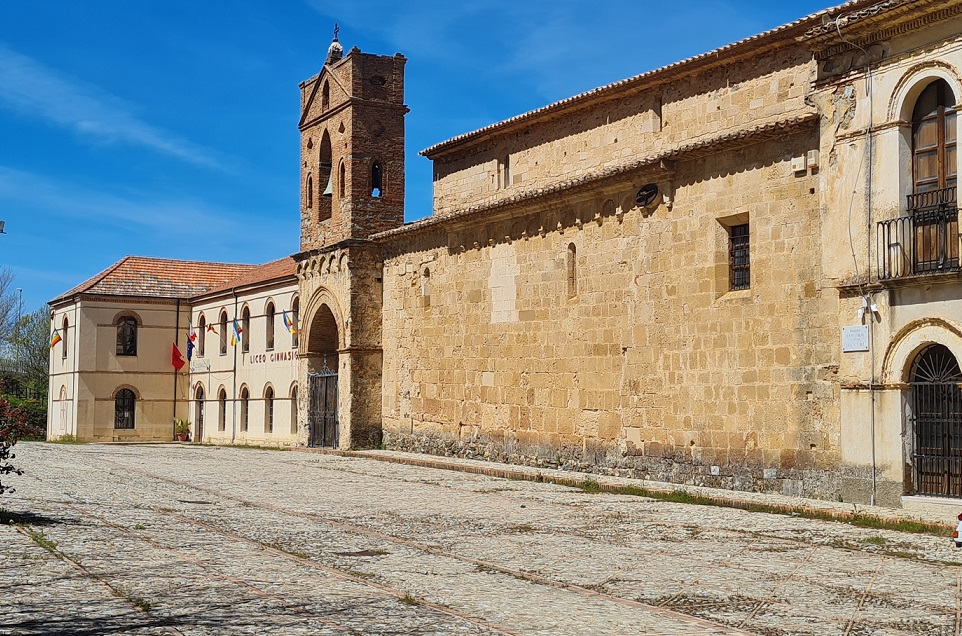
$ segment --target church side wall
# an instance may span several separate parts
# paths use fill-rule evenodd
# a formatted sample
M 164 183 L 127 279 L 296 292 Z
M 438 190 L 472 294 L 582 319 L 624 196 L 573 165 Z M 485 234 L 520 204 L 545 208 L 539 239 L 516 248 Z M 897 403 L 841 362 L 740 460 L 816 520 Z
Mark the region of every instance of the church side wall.
M 528 210 L 515 218 L 401 237 L 384 265 L 384 376 L 382 402 L 385 442 L 390 447 L 502 458 L 541 465 L 606 470 L 643 477 L 716 486 L 767 490 L 831 498 L 838 492 L 839 437 L 837 371 L 837 294 L 819 287 L 819 214 L 816 176 L 791 171 L 790 158 L 818 146 L 814 126 L 777 140 L 679 163 L 668 190 L 671 207 L 661 200 L 651 209 L 625 208 L 644 175 L 614 188 Z M 751 288 L 729 292 L 728 226 L 746 222 L 750 225 Z
M 435 161 L 434 214 L 444 214 L 472 206 L 488 204 L 523 193 L 581 177 L 589 173 L 622 166 L 698 140 L 769 123 L 796 114 L 812 111 L 804 102 L 812 69 L 811 54 L 800 47 L 789 47 L 745 60 L 632 92 L 626 91 L 608 102 L 593 102 L 591 107 L 469 145 L 465 150 L 439 156 Z M 504 163 L 508 163 L 506 182 Z

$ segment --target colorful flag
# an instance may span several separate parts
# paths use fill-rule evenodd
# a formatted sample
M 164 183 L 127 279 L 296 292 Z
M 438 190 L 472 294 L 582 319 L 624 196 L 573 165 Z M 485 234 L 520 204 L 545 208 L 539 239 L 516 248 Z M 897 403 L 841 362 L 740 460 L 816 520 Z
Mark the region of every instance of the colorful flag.
M 172 345 L 171 363 L 177 371 L 180 371 L 184 366 L 186 364 L 181 353 L 174 342 Z
M 233 327 L 231 339 L 231 346 L 236 346 L 240 342 L 241 338 L 242 329 L 235 318 L 233 321 Z
M 214 333 L 219 335 L 213 323 L 207 325 L 207 332 L 214 332 Z
M 187 341 L 187 355 L 186 355 L 188 362 L 192 359 L 193 349 L 194 351 L 195 346 L 193 342 L 189 339 Z
M 195 342 L 197 337 L 195 330 L 190 322 L 188 327 L 187 337 L 189 342 Z
M 51 349 L 55 347 L 56 344 L 62 341 L 62 339 L 56 327 L 51 335 L 50 346 Z
M 297 331 L 296 327 L 286 311 L 283 311 L 283 321 L 285 326 L 289 333 L 297 335 Z

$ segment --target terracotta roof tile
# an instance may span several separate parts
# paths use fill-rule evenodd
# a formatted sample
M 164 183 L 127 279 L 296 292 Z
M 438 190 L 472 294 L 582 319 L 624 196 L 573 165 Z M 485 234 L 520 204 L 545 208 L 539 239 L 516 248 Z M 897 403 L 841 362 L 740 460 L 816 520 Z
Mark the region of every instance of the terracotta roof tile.
M 238 276 L 213 287 L 199 295 L 213 294 L 236 288 L 245 287 L 277 280 L 289 277 L 293 280 L 296 273 L 296 263 L 290 255 L 286 257 L 254 267 Z
M 65 300 L 77 294 L 87 294 L 167 298 L 189 298 L 256 268 L 256 265 L 190 261 L 134 256 L 128 256 L 102 272 L 52 300 L 50 304 Z

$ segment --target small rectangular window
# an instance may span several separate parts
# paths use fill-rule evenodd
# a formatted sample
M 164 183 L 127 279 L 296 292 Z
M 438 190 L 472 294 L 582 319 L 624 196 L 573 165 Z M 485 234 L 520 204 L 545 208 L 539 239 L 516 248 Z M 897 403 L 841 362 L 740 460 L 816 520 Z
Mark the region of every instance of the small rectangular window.
M 750 288 L 750 256 L 749 223 L 729 227 L 729 268 L 730 274 L 729 278 L 731 290 L 741 290 Z

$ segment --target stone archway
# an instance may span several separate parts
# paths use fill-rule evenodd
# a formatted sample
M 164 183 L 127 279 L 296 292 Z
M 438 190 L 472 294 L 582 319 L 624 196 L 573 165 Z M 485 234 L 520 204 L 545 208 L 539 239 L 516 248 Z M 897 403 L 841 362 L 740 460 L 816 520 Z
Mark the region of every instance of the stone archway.
M 909 424 L 912 431 L 913 447 L 912 457 L 914 494 L 942 497 L 962 498 L 962 371 L 955 356 L 949 348 L 941 344 L 930 344 L 917 354 L 911 369 L 911 390 Z
M 307 342 L 308 394 L 308 446 L 337 448 L 339 444 L 338 410 L 339 356 L 339 330 L 334 314 L 328 304 L 322 303 L 312 317 L 310 323 Z

